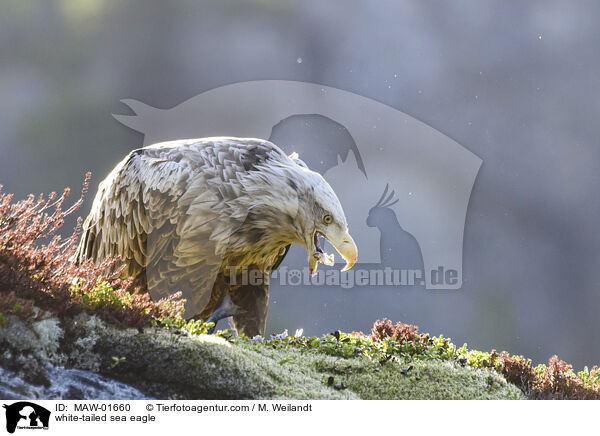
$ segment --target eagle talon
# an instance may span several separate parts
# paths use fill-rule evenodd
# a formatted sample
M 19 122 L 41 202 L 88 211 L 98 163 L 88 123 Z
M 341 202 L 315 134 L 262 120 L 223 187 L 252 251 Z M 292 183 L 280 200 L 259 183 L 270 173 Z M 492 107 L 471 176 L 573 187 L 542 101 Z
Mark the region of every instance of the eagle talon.
M 216 331 L 216 326 L 219 320 L 233 316 L 241 314 L 247 311 L 239 308 L 232 300 L 229 294 L 226 294 L 221 300 L 219 305 L 207 320 L 206 322 L 211 322 L 215 325 L 208 330 L 208 334 L 212 334 Z

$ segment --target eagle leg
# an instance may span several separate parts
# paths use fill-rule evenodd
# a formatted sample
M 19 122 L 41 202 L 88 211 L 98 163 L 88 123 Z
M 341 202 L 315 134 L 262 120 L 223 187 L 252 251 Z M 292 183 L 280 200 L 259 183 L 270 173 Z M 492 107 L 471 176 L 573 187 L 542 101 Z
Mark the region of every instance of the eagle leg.
M 241 311 L 233 315 L 233 324 L 238 334 L 243 334 L 251 338 L 257 335 L 264 336 L 266 324 L 268 305 L 268 284 L 258 286 L 245 285 L 232 290 L 231 297 L 234 303 Z

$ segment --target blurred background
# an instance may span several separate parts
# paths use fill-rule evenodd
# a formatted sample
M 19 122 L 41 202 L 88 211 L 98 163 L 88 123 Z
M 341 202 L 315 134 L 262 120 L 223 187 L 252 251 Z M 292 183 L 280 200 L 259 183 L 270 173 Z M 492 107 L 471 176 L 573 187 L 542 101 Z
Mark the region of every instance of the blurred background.
M 92 191 L 121 158 L 144 141 L 142 135 L 116 122 L 111 113 L 132 113 L 118 100 L 132 98 L 158 108 L 168 109 L 206 90 L 231 83 L 262 79 L 283 79 L 313 82 L 339 88 L 385 103 L 420 120 L 458 142 L 483 159 L 467 213 L 464 244 L 463 287 L 457 291 L 427 291 L 422 288 L 325 289 L 273 288 L 267 331 L 302 328 L 306 334 L 322 334 L 336 329 L 368 331 L 375 319 L 385 317 L 419 325 L 421 331 L 450 336 L 455 343 L 482 349 L 505 349 L 543 363 L 554 354 L 578 367 L 600 363 L 599 309 L 600 221 L 599 179 L 600 97 L 600 29 L 594 19 L 600 12 L 600 4 L 547 1 L 403 1 L 237 1 L 42 1 L 4 0 L 0 12 L 0 184 L 21 199 L 29 193 L 48 192 L 70 186 L 76 193 L 87 170 L 93 171 Z M 80 215 L 87 215 L 94 193 L 90 193 Z

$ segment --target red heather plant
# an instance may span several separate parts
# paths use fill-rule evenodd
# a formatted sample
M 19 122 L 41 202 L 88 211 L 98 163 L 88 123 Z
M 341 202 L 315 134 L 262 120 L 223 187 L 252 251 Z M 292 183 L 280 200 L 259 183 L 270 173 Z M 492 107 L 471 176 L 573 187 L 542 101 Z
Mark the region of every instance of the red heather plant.
M 592 370 L 589 377 L 584 378 L 579 374 L 575 374 L 572 370 L 572 366 L 561 360 L 555 355 L 549 359 L 548 365 L 543 367 L 542 371 L 538 374 L 533 384 L 533 393 L 536 398 L 545 399 L 600 399 L 600 383 L 598 380 L 598 368 L 596 365 Z
M 484 360 L 483 366 L 497 371 L 503 375 L 507 381 L 517 386 L 531 399 L 600 399 L 600 368 L 594 366 L 591 371 L 587 370 L 577 373 L 572 370 L 572 366 L 554 356 L 549 359 L 548 365 L 540 365 L 533 368 L 532 361 L 521 356 L 512 356 L 507 352 L 493 350 L 489 353 L 479 353 L 490 356 Z M 370 337 L 374 341 L 394 339 L 400 344 L 411 343 L 419 346 L 412 349 L 417 353 L 415 355 L 423 354 L 433 343 L 427 334 L 418 334 L 418 327 L 398 322 L 394 324 L 388 318 L 374 322 Z M 458 359 L 466 362 L 468 359 Z
M 85 177 L 81 198 L 67 210 L 62 210 L 63 203 L 69 194 L 69 188 L 60 196 L 53 192 L 46 200 L 41 194 L 37 199 L 31 194 L 27 199 L 13 203 L 11 194 L 0 193 L 0 324 L 6 321 L 5 314 L 12 313 L 26 320 L 42 316 L 33 307 L 61 316 L 71 316 L 82 311 L 93 313 L 105 320 L 121 327 L 142 327 L 155 319 L 180 317 L 183 310 L 183 302 L 178 294 L 154 303 L 148 294 L 141 294 L 138 289 L 132 290 L 131 280 L 122 280 L 118 278 L 124 270 L 124 266 L 111 273 L 118 264 L 119 258 L 107 258 L 96 266 L 91 259 L 77 265 L 70 261 L 77 247 L 81 223 L 80 217 L 72 235 L 65 240 L 55 233 L 64 223 L 64 219 L 80 207 L 87 191 L 90 174 Z
M 525 394 L 530 395 L 532 384 L 536 377 L 532 365 L 532 361 L 521 356 L 511 356 L 508 352 L 504 351 L 498 354 L 496 350 L 492 350 L 490 354 L 490 366 L 495 367 L 505 378 L 508 382 L 512 383 L 521 389 Z
M 376 320 L 371 330 L 371 338 L 375 340 L 380 340 L 388 338 L 396 339 L 400 343 L 404 342 L 425 343 L 428 341 L 428 335 L 420 335 L 418 332 L 418 327 L 413 325 L 405 324 L 401 322 L 398 322 L 394 325 L 389 319 L 385 318 L 382 320 Z
M 600 399 L 600 379 L 597 365 L 588 373 L 574 374 L 572 366 L 561 360 L 555 355 L 549 359 L 548 365 L 541 365 L 534 368 L 530 359 L 526 359 L 522 356 L 510 356 L 508 352 L 504 351 L 499 354 L 493 349 L 491 355 L 491 360 L 508 381 L 521 388 L 523 392 L 533 399 Z

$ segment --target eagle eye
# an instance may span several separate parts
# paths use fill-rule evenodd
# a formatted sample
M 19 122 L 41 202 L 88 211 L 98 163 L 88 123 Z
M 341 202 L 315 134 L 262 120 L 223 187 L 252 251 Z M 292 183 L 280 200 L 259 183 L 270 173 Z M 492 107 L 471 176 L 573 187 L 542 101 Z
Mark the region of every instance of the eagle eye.
M 333 221 L 333 217 L 331 215 L 327 214 L 323 216 L 323 223 L 327 225 L 331 224 Z

